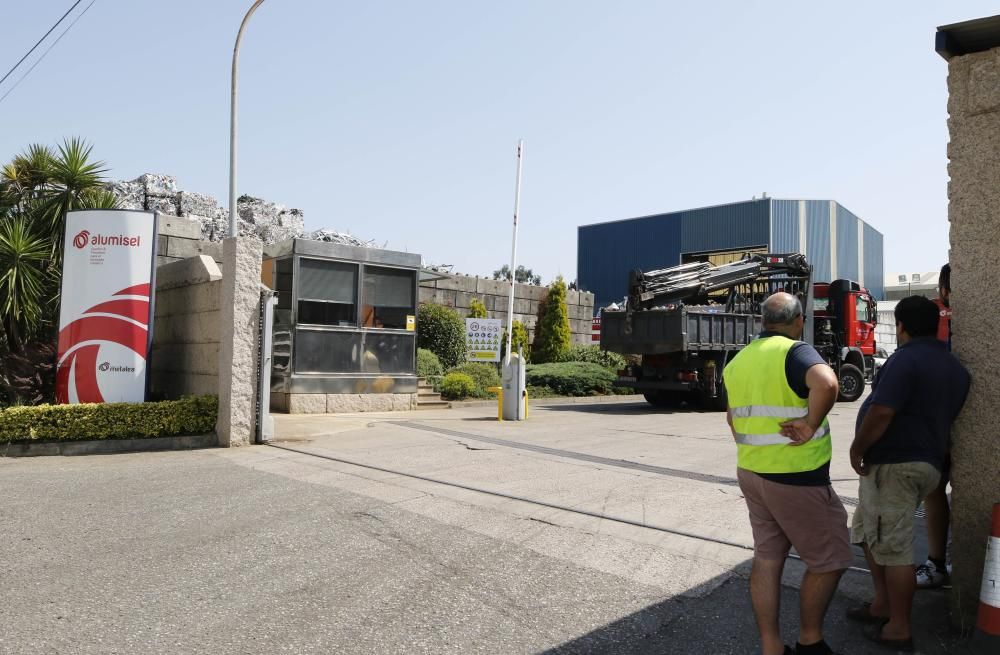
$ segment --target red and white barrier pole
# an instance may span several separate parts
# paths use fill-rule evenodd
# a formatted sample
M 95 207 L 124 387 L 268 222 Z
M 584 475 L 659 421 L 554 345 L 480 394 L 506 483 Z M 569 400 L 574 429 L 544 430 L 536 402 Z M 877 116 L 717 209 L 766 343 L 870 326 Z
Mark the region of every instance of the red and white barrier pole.
M 976 628 L 972 643 L 977 647 L 977 652 L 988 653 L 1000 653 L 1000 503 L 993 505 L 991 535 L 988 539 Z

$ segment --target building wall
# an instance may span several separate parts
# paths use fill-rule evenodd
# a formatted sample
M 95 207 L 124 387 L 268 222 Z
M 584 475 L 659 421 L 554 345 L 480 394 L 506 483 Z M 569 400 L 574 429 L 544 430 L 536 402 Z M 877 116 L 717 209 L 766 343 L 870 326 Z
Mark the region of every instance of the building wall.
M 222 274 L 218 265 L 207 256 L 200 256 L 158 267 L 154 315 L 153 344 L 151 355 L 151 391 L 154 398 L 175 399 L 185 395 L 217 395 L 219 391 L 220 291 Z
M 1000 403 L 999 366 L 995 349 L 989 346 L 1000 332 L 1000 313 L 984 309 L 1000 306 L 1000 274 L 993 263 L 1000 230 L 1000 194 L 997 187 L 1000 171 L 1000 47 L 989 51 L 950 58 L 948 79 L 949 97 L 948 188 L 952 277 L 953 351 L 970 371 L 973 381 L 968 400 L 952 431 L 952 455 L 953 615 L 969 625 L 976 611 L 993 503 L 1000 501 L 1000 453 L 996 433 L 996 413 Z
M 449 275 L 441 279 L 420 282 L 419 302 L 438 304 L 456 309 L 463 317 L 468 315 L 472 299 L 479 299 L 485 304 L 489 318 L 498 318 L 506 323 L 509 305 L 510 287 L 508 282 L 474 277 Z M 591 344 L 592 322 L 594 314 L 594 293 L 567 291 L 566 300 L 573 343 Z M 517 284 L 515 290 L 514 319 L 525 325 L 529 335 L 529 342 L 533 342 L 537 323 L 539 304 L 547 295 L 547 287 Z

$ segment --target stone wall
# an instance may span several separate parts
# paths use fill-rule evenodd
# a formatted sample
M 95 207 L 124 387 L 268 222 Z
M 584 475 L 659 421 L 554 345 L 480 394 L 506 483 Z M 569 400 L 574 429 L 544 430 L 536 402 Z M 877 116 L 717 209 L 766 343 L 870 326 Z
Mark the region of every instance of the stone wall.
M 155 398 L 175 399 L 185 395 L 218 394 L 219 390 L 220 292 L 222 273 L 215 261 L 206 256 L 199 256 L 158 267 L 154 315 L 153 344 L 151 356 L 151 390 Z
M 1000 403 L 1000 362 L 991 345 L 1000 333 L 1000 313 L 983 309 L 1000 307 L 1000 270 L 994 265 L 997 241 L 1000 236 L 1000 55 L 1000 47 L 984 52 L 954 57 L 949 60 L 949 181 L 950 259 L 952 267 L 953 350 L 970 371 L 974 380 L 966 406 L 954 427 L 952 453 L 953 616 L 968 627 L 976 612 L 993 503 L 1000 502 L 1000 450 L 996 428 L 996 413 Z
M 271 393 L 271 408 L 275 411 L 286 412 L 292 414 L 308 414 L 408 411 L 417 410 L 417 394 L 410 393 L 325 394 L 321 393 Z
M 468 316 L 471 301 L 476 298 L 484 302 L 490 318 L 499 318 L 506 323 L 509 304 L 510 286 L 508 282 L 468 276 L 450 275 L 438 280 L 421 281 L 418 300 L 422 303 L 431 303 L 454 308 L 463 316 Z M 591 344 L 592 322 L 594 311 L 594 296 L 591 292 L 567 291 L 567 305 L 573 344 Z M 514 319 L 525 325 L 529 334 L 529 342 L 533 341 L 538 317 L 539 302 L 547 296 L 547 287 L 517 284 L 515 290 Z
M 199 256 L 204 255 L 221 264 L 222 260 L 222 243 L 202 239 L 202 225 L 198 221 L 187 218 L 163 215 L 159 216 L 157 247 L 157 267 Z

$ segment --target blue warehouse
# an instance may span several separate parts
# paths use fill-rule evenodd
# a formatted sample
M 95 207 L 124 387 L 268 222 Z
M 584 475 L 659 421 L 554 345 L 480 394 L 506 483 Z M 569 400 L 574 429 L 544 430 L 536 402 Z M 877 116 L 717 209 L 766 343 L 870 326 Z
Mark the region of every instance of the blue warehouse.
M 765 197 L 748 201 L 588 225 L 579 227 L 577 277 L 580 289 L 595 293 L 595 309 L 620 301 L 627 293 L 628 272 L 634 268 L 646 271 L 694 261 L 708 261 L 718 265 L 737 260 L 746 252 L 805 253 L 814 270 L 814 281 L 830 281 L 841 278 L 859 281 L 878 299 L 882 299 L 884 290 L 883 235 L 837 202 L 832 200 L 784 200 Z

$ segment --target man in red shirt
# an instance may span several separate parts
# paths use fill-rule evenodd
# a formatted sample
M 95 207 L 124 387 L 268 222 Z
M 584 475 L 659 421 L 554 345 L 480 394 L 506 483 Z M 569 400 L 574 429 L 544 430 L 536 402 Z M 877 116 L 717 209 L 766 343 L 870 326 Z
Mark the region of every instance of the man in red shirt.
M 949 479 L 950 458 L 945 461 L 938 487 L 927 496 L 924 501 L 928 543 L 928 560 L 916 569 L 917 587 L 921 589 L 929 589 L 941 587 L 950 587 L 950 576 L 946 563 L 946 557 L 950 516 L 950 508 L 946 489 Z M 939 317 L 937 339 L 948 344 L 950 349 L 951 340 L 950 275 L 950 264 L 945 264 L 940 271 L 938 291 L 940 296 L 934 300 L 939 310 Z

